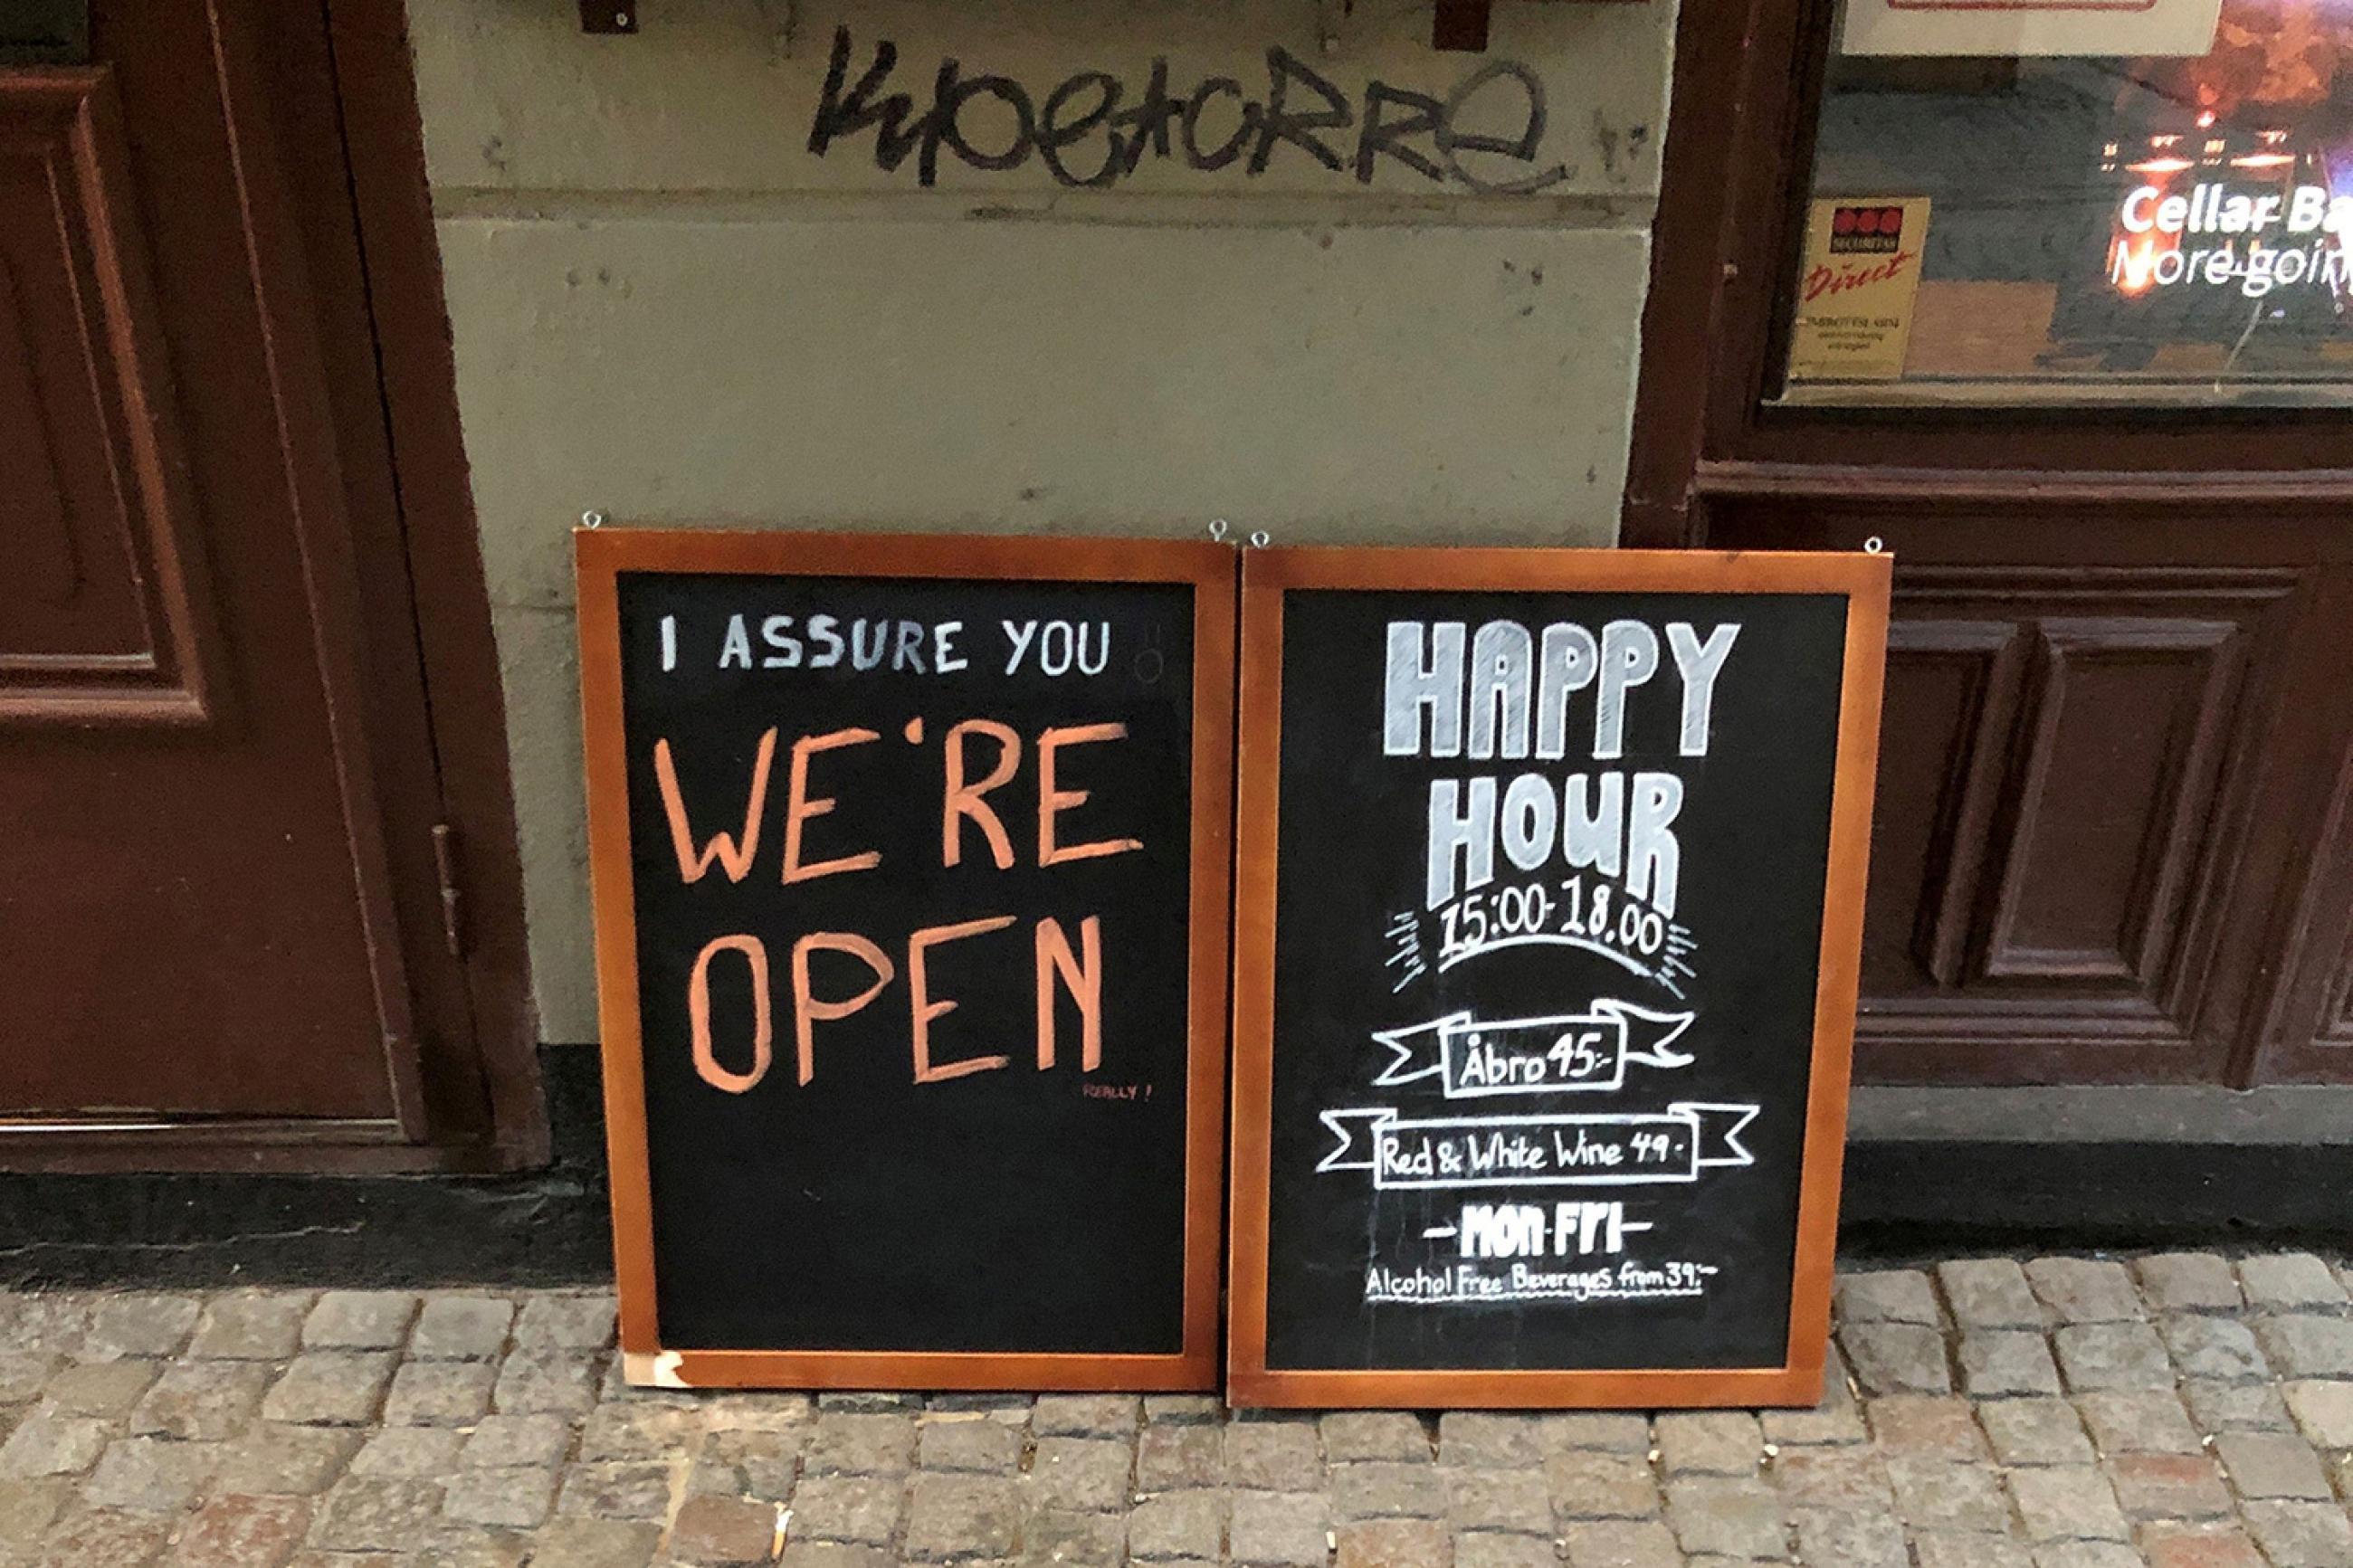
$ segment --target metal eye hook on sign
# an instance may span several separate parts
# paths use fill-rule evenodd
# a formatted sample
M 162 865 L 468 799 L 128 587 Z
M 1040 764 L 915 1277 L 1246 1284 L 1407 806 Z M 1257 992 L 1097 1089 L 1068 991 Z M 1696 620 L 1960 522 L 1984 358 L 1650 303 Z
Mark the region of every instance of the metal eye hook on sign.
M 1885 542 L 1881 536 L 1874 535 L 1866 540 L 1863 547 L 1866 553 L 1878 554 L 1884 553 L 1886 550 Z
M 602 510 L 587 510 L 581 514 L 580 526 L 586 529 L 593 530 L 600 528 L 606 521 L 606 515 Z
M 1208 527 L 1208 531 L 1213 542 L 1224 542 L 1231 526 L 1226 519 L 1219 518 L 1211 521 Z

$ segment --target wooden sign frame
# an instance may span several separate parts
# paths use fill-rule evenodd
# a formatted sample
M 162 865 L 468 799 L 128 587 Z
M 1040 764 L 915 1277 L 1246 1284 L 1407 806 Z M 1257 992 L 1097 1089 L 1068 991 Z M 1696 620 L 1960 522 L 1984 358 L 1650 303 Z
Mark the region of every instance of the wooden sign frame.
M 1818 1402 L 1825 1366 L 1889 601 L 1891 557 L 1862 554 L 1488 549 L 1303 547 L 1251 551 L 1244 558 L 1239 760 L 1228 1399 L 1235 1405 L 1438 1407 L 1806 1405 Z M 1271 1369 L 1266 1361 L 1278 829 L 1284 598 L 1292 589 L 1618 593 L 1823 594 L 1845 596 L 1848 607 L 1788 1342 L 1780 1366 L 1632 1369 Z
M 802 533 L 603 528 L 575 531 L 592 883 L 621 1348 L 626 1377 L 636 1385 L 914 1389 L 1209 1390 L 1217 1385 L 1226 1053 L 1237 558 L 1233 547 L 1204 541 Z M 1127 584 L 1187 584 L 1195 590 L 1183 1300 L 1181 1349 L 1176 1354 L 665 1348 L 659 1325 L 623 710 L 617 576 L 627 572 Z

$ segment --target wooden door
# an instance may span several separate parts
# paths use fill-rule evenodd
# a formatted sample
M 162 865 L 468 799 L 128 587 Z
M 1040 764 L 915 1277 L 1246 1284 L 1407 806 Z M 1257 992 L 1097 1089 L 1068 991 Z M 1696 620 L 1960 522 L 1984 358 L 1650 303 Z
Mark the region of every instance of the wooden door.
M 1894 551 L 1897 565 L 1858 1039 L 1858 1077 L 1886 1083 L 2353 1082 L 2353 425 L 2337 409 L 1847 408 L 1776 403 L 1778 302 L 1793 290 L 1832 5 L 1822 0 L 1746 0 L 1683 12 L 1625 542 Z
M 505 1030 L 469 972 L 460 848 L 495 868 L 501 821 L 461 825 L 447 801 L 427 698 L 420 625 L 431 624 L 410 575 L 390 413 L 327 12 L 319 5 L 121 1 L 95 7 L 86 63 L 0 70 L 0 1161 L 37 1163 L 242 1162 L 256 1144 L 309 1150 L 287 1161 L 375 1163 L 510 1157 L 531 1145 L 528 1128 L 498 1128 L 482 1024 Z

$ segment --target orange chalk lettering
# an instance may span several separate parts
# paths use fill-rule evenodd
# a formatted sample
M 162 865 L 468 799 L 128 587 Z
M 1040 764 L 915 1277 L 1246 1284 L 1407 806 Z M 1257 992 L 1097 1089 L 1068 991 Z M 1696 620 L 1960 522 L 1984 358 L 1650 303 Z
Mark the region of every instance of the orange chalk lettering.
M 819 736 L 804 736 L 794 742 L 791 754 L 782 879 L 786 885 L 828 875 L 871 868 L 881 861 L 880 852 L 872 850 L 804 866 L 801 859 L 803 826 L 807 819 L 832 813 L 839 803 L 829 796 L 809 797 L 807 791 L 808 758 L 816 752 L 873 742 L 879 738 L 875 731 L 852 727 Z
M 980 826 L 998 870 L 1011 868 L 1014 858 L 1009 837 L 999 816 L 981 797 L 1012 779 L 1019 763 L 1020 739 L 1014 730 L 1001 722 L 975 719 L 954 724 L 944 740 L 945 790 L 942 820 L 943 866 L 953 868 L 960 863 L 962 837 L 959 818 L 969 817 Z M 965 782 L 965 737 L 969 733 L 986 734 L 998 744 L 997 760 L 986 777 L 970 786 Z
M 723 867 L 731 881 L 740 882 L 748 872 L 756 849 L 778 730 L 772 727 L 763 735 L 757 750 L 740 843 L 723 832 L 715 833 L 698 853 L 677 777 L 670 743 L 666 738 L 656 741 L 655 755 L 657 779 L 683 883 L 693 884 L 705 876 L 715 860 Z
M 759 1083 L 772 1063 L 772 1023 L 768 961 L 765 946 L 757 938 L 741 933 L 716 937 L 703 946 L 692 969 L 689 991 L 692 1060 L 698 1076 L 708 1084 L 727 1093 L 743 1094 Z M 744 953 L 749 966 L 754 1010 L 754 1055 L 750 1072 L 733 1073 L 718 1063 L 712 1046 L 708 973 L 714 956 L 728 950 Z
M 892 980 L 896 970 L 888 956 L 870 940 L 853 933 L 811 932 L 797 941 L 791 956 L 798 1083 L 807 1085 L 813 1079 L 813 1023 L 838 1020 L 852 1016 L 872 1001 Z M 864 963 L 876 977 L 871 985 L 852 998 L 839 1001 L 822 1001 L 812 996 L 808 956 L 815 950 L 845 953 Z
M 1007 1067 L 1010 1058 L 1003 1054 L 974 1058 L 934 1067 L 930 1051 L 930 1023 L 958 1007 L 954 1000 L 933 1001 L 929 998 L 925 953 L 930 947 L 1011 926 L 1015 917 L 1008 915 L 917 931 L 910 939 L 908 949 L 908 980 L 913 1023 L 913 1080 L 918 1085 L 952 1079 L 973 1073 Z
M 1056 1058 L 1056 1013 L 1054 985 L 1057 975 L 1080 1009 L 1082 1029 L 1082 1071 L 1092 1072 L 1100 1066 L 1102 1055 L 1101 1006 L 1102 985 L 1100 919 L 1091 914 L 1081 922 L 1081 949 L 1084 958 L 1075 957 L 1060 921 L 1050 918 L 1040 921 L 1035 929 L 1036 980 L 1036 1053 L 1039 1070 L 1051 1069 Z
M 1063 847 L 1056 844 L 1056 816 L 1061 811 L 1075 808 L 1089 800 L 1090 792 L 1080 790 L 1064 791 L 1057 788 L 1057 756 L 1060 747 L 1124 739 L 1128 731 L 1124 723 L 1114 722 L 1046 730 L 1037 742 L 1039 799 L 1039 864 L 1044 867 L 1072 860 L 1115 855 L 1142 847 L 1140 840 L 1130 838 L 1100 840 Z

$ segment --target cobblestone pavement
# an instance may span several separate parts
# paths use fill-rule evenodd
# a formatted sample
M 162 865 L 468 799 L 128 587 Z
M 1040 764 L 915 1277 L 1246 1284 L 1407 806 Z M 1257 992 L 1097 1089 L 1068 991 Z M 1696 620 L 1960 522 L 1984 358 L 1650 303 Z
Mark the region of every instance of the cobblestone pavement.
M 1342 1568 L 1660 1568 L 1789 1561 L 1848 1568 L 2353 1568 L 2353 1313 L 2346 1275 L 2313 1255 L 1985 1259 L 1844 1275 L 1839 1293 L 1841 1363 L 1822 1405 L 1801 1412 L 1229 1415 L 1208 1397 L 692 1394 L 628 1391 L 611 1367 L 612 1303 L 605 1294 L 487 1291 L 0 1294 L 0 1563 L 87 1568 L 157 1563 L 311 1568 L 610 1568 L 782 1562 L 797 1568 L 880 1568 L 896 1563 L 1342 1564 Z

